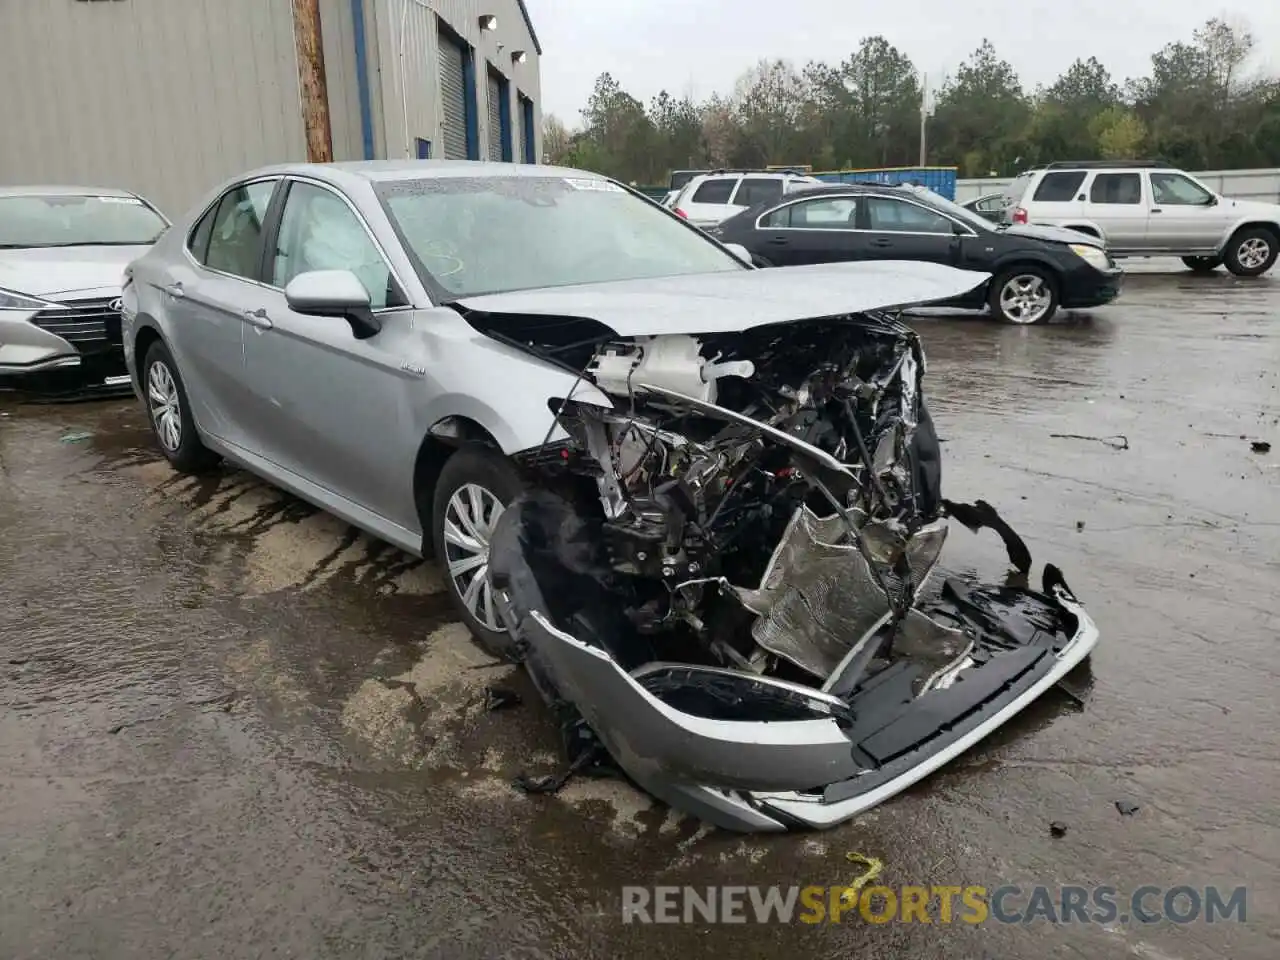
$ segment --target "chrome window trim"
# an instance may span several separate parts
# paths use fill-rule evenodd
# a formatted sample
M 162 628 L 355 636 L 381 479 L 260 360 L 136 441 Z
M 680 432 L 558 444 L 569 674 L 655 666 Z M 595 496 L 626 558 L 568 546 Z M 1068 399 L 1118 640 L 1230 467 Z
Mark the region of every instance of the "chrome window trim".
M 233 184 L 219 194 L 216 199 L 206 206 L 195 219 L 184 240 L 183 251 L 190 263 L 200 271 L 250 284 L 283 294 L 283 287 L 209 267 L 197 261 L 189 248 L 190 238 L 204 217 L 224 199 L 230 192 L 259 183 L 289 181 L 303 183 L 326 190 L 341 199 L 351 211 L 387 267 L 390 275 L 406 298 L 410 296 L 409 289 L 396 269 L 385 248 L 373 232 L 364 216 L 347 195 L 332 185 L 318 179 L 298 174 L 273 174 L 253 178 Z M 411 303 L 397 306 L 386 306 L 374 309 L 373 314 L 378 315 L 388 312 L 419 309 L 417 305 Z M 289 201 L 286 194 L 285 205 Z
M 956 236 L 954 232 L 950 234 L 921 231 L 893 231 L 856 228 L 844 229 L 833 229 L 810 227 L 762 227 L 761 221 L 784 207 L 812 201 L 846 199 L 855 201 L 870 198 L 892 200 L 911 204 L 949 221 L 953 224 L 962 227 L 965 232 L 960 236 L 975 237 L 979 236 L 970 226 L 944 212 L 933 209 L 911 198 L 867 192 L 851 194 L 828 194 L 817 197 L 805 197 L 792 199 L 765 211 L 756 218 L 754 229 L 760 230 L 828 233 L 833 232 L 888 234 L 910 236 Z
M 232 184 L 222 191 L 193 218 L 184 238 L 182 247 L 184 255 L 192 267 L 199 271 L 217 276 L 231 279 L 268 289 L 279 289 L 257 280 L 210 267 L 198 261 L 190 249 L 190 239 L 205 217 L 218 206 L 229 193 L 260 183 L 277 182 L 283 179 L 283 175 L 273 174 L 249 179 Z

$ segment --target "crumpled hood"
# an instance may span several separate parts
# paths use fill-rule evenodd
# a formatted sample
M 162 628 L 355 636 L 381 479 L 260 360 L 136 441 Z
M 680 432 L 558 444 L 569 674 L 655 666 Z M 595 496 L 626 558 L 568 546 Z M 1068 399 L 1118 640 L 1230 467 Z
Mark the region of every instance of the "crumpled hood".
M 126 246 L 87 246 L 0 250 L 0 287 L 39 298 L 106 288 L 117 289 L 122 288 L 124 267 L 149 251 L 150 245 L 130 245 Z
M 1004 227 L 1004 231 L 1007 235 L 1027 237 L 1042 240 L 1066 244 L 1085 244 L 1093 246 L 1103 246 L 1103 242 L 1098 237 L 1069 228 L 1039 224 L 1016 224 Z
M 576 285 L 462 298 L 457 302 L 463 309 L 485 313 L 590 318 L 624 336 L 736 332 L 769 324 L 935 302 L 954 298 L 988 282 L 989 274 L 930 263 L 905 261 L 877 261 L 735 271 L 720 273 Z

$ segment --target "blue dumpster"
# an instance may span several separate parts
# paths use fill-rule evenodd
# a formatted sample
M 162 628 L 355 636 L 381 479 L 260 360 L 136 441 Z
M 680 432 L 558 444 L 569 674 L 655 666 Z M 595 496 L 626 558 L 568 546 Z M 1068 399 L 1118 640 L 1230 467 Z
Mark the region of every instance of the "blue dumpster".
M 870 183 L 891 184 L 914 183 L 925 187 L 950 200 L 955 200 L 957 179 L 957 167 L 895 167 L 882 168 L 815 172 L 811 175 L 820 180 L 833 183 Z

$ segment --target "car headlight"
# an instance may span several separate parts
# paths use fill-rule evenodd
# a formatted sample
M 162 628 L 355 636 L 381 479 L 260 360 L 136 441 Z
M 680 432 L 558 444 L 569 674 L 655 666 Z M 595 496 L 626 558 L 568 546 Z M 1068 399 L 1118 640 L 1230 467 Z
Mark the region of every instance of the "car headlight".
M 52 305 L 48 302 L 13 291 L 0 288 L 0 310 L 18 310 L 29 311 L 43 309 Z
M 1102 248 L 1085 244 L 1073 244 L 1069 246 L 1073 253 L 1098 270 L 1107 270 L 1111 266 L 1108 256 Z

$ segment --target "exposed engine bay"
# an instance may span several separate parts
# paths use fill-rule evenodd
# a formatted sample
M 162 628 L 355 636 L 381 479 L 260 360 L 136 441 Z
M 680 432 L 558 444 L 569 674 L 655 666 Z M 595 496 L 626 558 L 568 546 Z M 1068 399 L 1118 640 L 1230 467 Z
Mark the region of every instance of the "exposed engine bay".
M 991 526 L 1004 538 L 1012 564 L 1025 574 L 1031 563 L 1026 547 L 987 503 L 954 504 L 942 499 L 940 446 L 921 392 L 926 360 L 917 335 L 891 313 L 875 312 L 750 328 L 742 332 L 610 339 L 579 353 L 580 377 L 609 395 L 611 407 L 569 396 L 548 401 L 567 437 L 517 457 L 535 484 L 508 507 L 495 529 L 490 571 L 518 652 L 549 702 L 579 719 L 627 774 L 656 795 L 730 828 L 748 830 L 831 825 L 901 789 L 1008 719 L 1088 653 L 1097 633 L 1054 566 L 1045 567 L 1043 591 L 948 582 L 934 601 L 921 605 L 922 588 L 937 564 L 952 517 L 973 530 Z
M 864 633 L 886 618 L 904 618 L 944 542 L 938 444 L 919 389 L 926 362 L 916 334 L 889 315 L 875 315 L 854 324 L 842 319 L 760 328 L 740 334 L 711 336 L 671 335 L 605 345 L 590 361 L 584 374 L 619 402 L 614 410 L 558 399 L 551 402 L 572 440 L 552 455 L 542 450 L 535 465 L 546 477 L 573 475 L 592 479 L 599 504 L 599 536 L 610 571 L 628 584 L 626 615 L 640 635 L 678 634 L 700 646 L 705 662 L 766 673 L 807 674 L 824 680 L 848 651 L 848 632 Z M 856 595 L 833 587 L 852 573 L 858 580 Z

